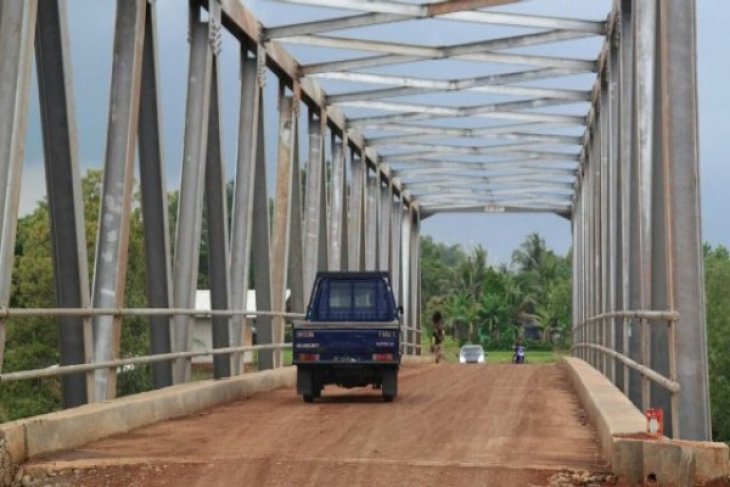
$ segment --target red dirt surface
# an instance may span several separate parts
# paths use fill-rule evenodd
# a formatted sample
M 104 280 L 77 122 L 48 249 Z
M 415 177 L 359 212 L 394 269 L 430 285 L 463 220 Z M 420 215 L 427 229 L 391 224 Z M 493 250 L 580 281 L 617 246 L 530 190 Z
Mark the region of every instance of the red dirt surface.
M 603 471 L 605 467 L 593 428 L 589 424 L 561 368 L 556 365 L 497 365 L 475 366 L 436 364 L 402 367 L 399 382 L 400 395 L 394 403 L 382 403 L 379 390 L 327 388 L 321 401 L 307 405 L 290 389 L 276 390 L 188 417 L 167 421 L 44 458 L 23 466 L 35 477 L 49 471 L 54 478 L 45 478 L 52 485 L 104 486 L 241 485 L 268 486 L 417 486 L 548 485 L 550 476 L 561 470 Z

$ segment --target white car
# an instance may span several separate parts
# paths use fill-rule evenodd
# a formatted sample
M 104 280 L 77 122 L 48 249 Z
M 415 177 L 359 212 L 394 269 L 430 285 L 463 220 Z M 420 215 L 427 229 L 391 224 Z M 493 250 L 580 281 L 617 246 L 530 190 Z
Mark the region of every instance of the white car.
M 466 363 L 484 363 L 486 359 L 486 355 L 481 345 L 476 345 L 468 344 L 461 347 L 459 358 L 459 362 L 463 364 Z

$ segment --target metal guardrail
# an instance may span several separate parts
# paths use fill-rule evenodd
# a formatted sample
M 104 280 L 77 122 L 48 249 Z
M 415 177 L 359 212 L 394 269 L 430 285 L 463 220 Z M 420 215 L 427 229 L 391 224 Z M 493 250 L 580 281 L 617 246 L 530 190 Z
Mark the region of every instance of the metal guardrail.
M 236 316 L 253 317 L 262 316 L 281 317 L 291 319 L 301 319 L 306 316 L 302 313 L 279 312 L 269 311 L 234 310 L 205 310 L 182 308 L 8 308 L 0 307 L 0 320 L 16 317 L 63 316 L 85 317 L 100 316 L 130 317 L 135 316 L 200 316 L 205 317 L 224 316 Z
M 122 367 L 128 365 L 140 365 L 176 359 L 251 351 L 272 350 L 291 349 L 291 343 L 231 347 L 204 350 L 206 351 L 175 352 L 153 355 L 149 355 L 88 364 L 82 364 L 70 365 L 0 374 L 0 383 L 5 382 L 56 376 L 87 372 L 99 369 Z
M 629 385 L 628 368 L 641 374 L 641 404 L 644 411 L 648 409 L 650 404 L 650 380 L 669 391 L 672 411 L 671 420 L 674 436 L 679 437 L 678 393 L 682 387 L 677 379 L 675 326 L 681 315 L 675 311 L 635 310 L 627 310 L 604 313 L 588 318 L 574 327 L 572 350 L 593 350 L 602 354 L 602 373 L 610 378 L 615 383 L 616 360 L 628 367 L 624 372 L 624 394 L 629 395 Z M 593 341 L 593 337 L 601 337 L 605 339 L 606 334 L 605 327 L 610 319 L 612 337 L 615 329 L 617 318 L 622 320 L 623 334 L 623 350 L 628 350 L 629 341 L 628 320 L 639 320 L 640 363 L 622 353 Z M 650 335 L 646 330 L 651 322 L 665 322 L 668 327 L 669 378 L 650 368 Z M 582 357 L 598 369 L 597 356 L 592 357 L 584 353 Z M 608 375 L 607 360 L 609 356 L 614 359 Z M 576 336 L 580 337 L 577 341 Z
M 10 308 L 0 307 L 0 320 L 15 318 L 73 316 L 87 317 L 98 316 L 132 317 L 149 316 L 185 316 L 208 317 L 221 316 L 226 317 L 241 316 L 252 319 L 258 316 L 283 318 L 287 320 L 302 319 L 306 317 L 304 313 L 240 310 L 204 310 L 184 308 Z M 49 367 L 15 372 L 0 373 L 0 383 L 89 372 L 100 369 L 114 368 L 130 365 L 140 365 L 171 360 L 211 355 L 231 354 L 252 351 L 291 349 L 292 343 L 278 343 L 258 345 L 229 347 L 199 351 L 188 351 L 149 355 L 99 362 Z M 406 343 L 406 348 L 410 347 L 415 351 L 421 349 L 420 345 Z M 414 331 L 421 333 L 420 329 L 412 327 L 401 327 L 407 331 Z

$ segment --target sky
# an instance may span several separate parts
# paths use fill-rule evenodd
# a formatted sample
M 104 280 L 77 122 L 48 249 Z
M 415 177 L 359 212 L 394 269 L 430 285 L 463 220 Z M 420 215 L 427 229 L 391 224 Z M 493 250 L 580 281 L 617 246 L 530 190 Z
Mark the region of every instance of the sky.
M 730 246 L 730 228 L 726 218 L 727 204 L 725 196 L 730 185 L 730 167 L 724 142 L 730 140 L 730 125 L 726 121 L 730 106 L 730 65 L 727 55 L 730 3 L 725 0 L 697 0 L 699 113 L 703 232 L 705 242 Z M 105 150 L 114 24 L 115 0 L 67 0 L 81 168 L 101 168 Z M 542 235 L 550 247 L 561 253 L 567 252 L 570 244 L 570 222 L 558 216 L 523 214 L 440 214 L 423 220 L 422 232 L 441 242 L 461 245 L 468 249 L 480 245 L 487 249 L 492 262 L 509 262 L 511 252 L 533 231 Z M 187 2 L 180 0 L 157 0 L 163 131 L 168 190 L 179 187 L 188 57 L 187 32 Z M 349 31 L 344 34 L 375 36 L 379 39 L 430 45 L 459 43 L 484 38 L 484 28 L 490 29 L 488 37 L 519 33 L 515 28 L 474 26 L 430 20 L 373 27 Z M 235 40 L 224 33 L 220 77 L 222 108 L 223 150 L 228 178 L 234 176 L 239 95 L 238 49 Z M 32 86 L 21 199 L 21 213 L 28 213 L 45 194 L 42 144 L 36 85 L 34 80 Z M 604 20 L 612 3 L 608 0 L 531 0 L 499 10 Z M 327 11 L 279 3 L 269 0 L 243 0 L 245 4 L 268 26 L 287 24 L 332 15 L 343 15 L 344 11 Z M 269 185 L 274 179 L 276 150 L 276 78 L 269 74 L 265 90 L 267 158 Z M 594 58 L 602 40 L 597 39 L 587 43 L 561 43 L 529 51 L 546 55 Z M 451 63 L 447 74 L 443 72 L 443 65 L 425 62 L 415 65 L 419 76 L 452 77 L 475 75 L 473 63 Z M 289 52 L 304 62 L 342 57 L 345 53 L 292 45 Z M 558 81 L 584 90 L 592 85 L 592 76 Z M 372 71 L 387 74 L 413 74 L 414 64 Z M 434 99 L 433 103 L 459 105 L 464 100 L 458 96 Z M 341 91 L 345 85 L 322 81 L 325 90 L 331 93 Z M 360 109 L 346 111 L 349 116 L 366 116 L 375 112 Z M 578 113 L 585 113 L 587 107 L 578 106 Z M 351 83 L 352 90 L 362 87 Z M 547 81 L 537 85 L 550 86 Z

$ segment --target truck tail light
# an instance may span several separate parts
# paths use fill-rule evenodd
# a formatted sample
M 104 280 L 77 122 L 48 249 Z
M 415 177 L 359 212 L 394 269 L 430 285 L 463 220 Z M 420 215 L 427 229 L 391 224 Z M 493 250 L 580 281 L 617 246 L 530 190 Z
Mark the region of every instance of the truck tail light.
M 377 354 L 373 354 L 373 361 L 376 362 L 391 362 L 395 359 L 392 353 L 375 353 Z
M 300 362 L 314 362 L 319 361 L 320 357 L 320 355 L 318 354 L 306 353 L 300 353 L 298 356 Z

